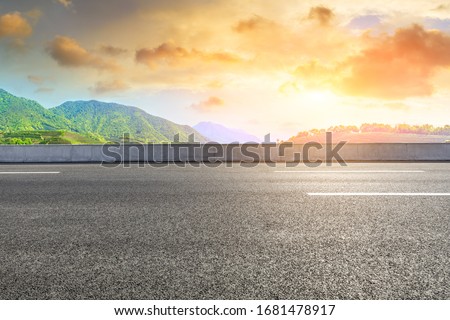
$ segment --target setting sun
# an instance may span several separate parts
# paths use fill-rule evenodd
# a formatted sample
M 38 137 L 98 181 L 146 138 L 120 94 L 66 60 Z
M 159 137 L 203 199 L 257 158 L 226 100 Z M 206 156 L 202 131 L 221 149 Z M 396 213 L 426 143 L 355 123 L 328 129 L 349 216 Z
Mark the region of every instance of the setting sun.
M 338 98 L 336 95 L 329 91 L 324 91 L 314 90 L 312 91 L 308 91 L 302 94 L 300 94 L 300 96 L 303 100 L 307 102 L 311 102 L 313 104 L 324 104 L 336 106 Z

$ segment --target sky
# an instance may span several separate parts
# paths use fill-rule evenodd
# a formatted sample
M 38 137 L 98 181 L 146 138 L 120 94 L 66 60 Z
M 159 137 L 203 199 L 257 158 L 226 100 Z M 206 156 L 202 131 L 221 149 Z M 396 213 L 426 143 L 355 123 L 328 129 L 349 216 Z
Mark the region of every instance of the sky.
M 369 0 L 351 1 L 247 0 L 107 0 L 0 0 L 0 87 L 16 95 L 34 99 L 47 108 L 54 107 L 68 100 L 99 100 L 137 106 L 152 114 L 183 124 L 194 125 L 201 121 L 217 122 L 229 127 L 239 128 L 260 136 L 270 132 L 274 138 L 285 139 L 303 130 L 341 125 L 357 125 L 376 122 L 395 125 L 399 123 L 444 125 L 449 124 L 450 106 L 450 3 L 442 0 L 387 1 Z

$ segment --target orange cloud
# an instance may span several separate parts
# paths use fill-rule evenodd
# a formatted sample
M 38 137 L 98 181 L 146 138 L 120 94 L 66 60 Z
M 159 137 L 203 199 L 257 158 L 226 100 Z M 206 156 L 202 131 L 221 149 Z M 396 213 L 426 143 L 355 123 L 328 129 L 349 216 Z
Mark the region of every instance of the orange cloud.
M 97 94 L 101 94 L 109 92 L 123 91 L 129 89 L 129 87 L 124 81 L 120 80 L 114 80 L 110 81 L 101 81 L 97 82 L 93 88 L 90 90 Z
M 39 85 L 43 84 L 45 80 L 43 77 L 33 75 L 29 75 L 28 74 L 27 79 L 34 84 Z
M 302 85 L 307 88 L 320 88 L 329 87 L 336 75 L 340 72 L 339 67 L 335 67 L 325 66 L 320 64 L 316 61 L 312 61 L 308 63 L 300 66 L 295 70 L 294 75 L 299 78 L 303 79 Z
M 386 99 L 401 99 L 416 96 L 429 96 L 434 92 L 433 77 L 439 69 L 450 67 L 450 36 L 440 31 L 434 30 L 425 30 L 422 26 L 414 25 L 410 27 L 398 29 L 393 35 L 384 34 L 374 37 L 364 35 L 362 40 L 367 42 L 368 46 L 358 54 L 350 56 L 331 65 L 320 64 L 316 61 L 301 65 L 293 72 L 294 79 L 282 85 L 280 91 L 292 90 L 293 86 L 309 89 L 330 89 L 340 93 L 352 96 L 372 97 Z
M 218 97 L 212 96 L 207 99 L 195 104 L 192 104 L 191 107 L 192 108 L 198 111 L 203 112 L 209 112 L 220 108 L 224 105 L 224 101 L 220 98 Z
M 195 49 L 190 50 L 177 46 L 171 42 L 166 42 L 157 47 L 152 49 L 145 48 L 136 51 L 135 60 L 139 63 L 144 64 L 153 69 L 161 65 L 176 66 L 188 61 L 213 62 L 218 62 L 231 63 L 240 61 L 239 57 L 229 53 L 223 52 L 206 52 Z
M 323 6 L 319 6 L 315 7 L 312 7 L 309 12 L 308 19 L 317 21 L 323 26 L 329 25 L 330 21 L 334 18 L 334 14 L 332 10 Z
M 375 43 L 359 55 L 351 57 L 344 63 L 350 70 L 350 75 L 343 78 L 338 86 L 340 90 L 347 94 L 361 96 L 379 97 L 390 99 L 406 98 L 412 96 L 425 96 L 433 94 L 431 79 L 438 68 L 450 66 L 450 37 L 442 32 L 434 30 L 425 30 L 422 26 L 414 25 L 412 27 L 399 29 L 392 36 L 384 35 L 379 39 L 372 39 Z
M 21 38 L 25 38 L 32 34 L 32 28 L 26 19 L 18 12 L 13 12 L 15 13 L 10 13 L 0 16 L 0 38 L 2 37 Z
M 267 27 L 273 26 L 274 24 L 273 22 L 260 16 L 255 16 L 251 18 L 246 20 L 240 20 L 233 28 L 233 30 L 239 33 L 241 33 L 255 30 Z
M 76 40 L 68 37 L 61 36 L 57 36 L 54 40 L 48 43 L 46 50 L 58 64 L 65 67 L 91 67 L 102 70 L 116 71 L 120 68 L 114 63 L 110 61 L 107 61 L 98 56 L 92 54 L 78 44 Z
M 68 8 L 72 6 L 73 4 L 71 0 L 57 0 L 58 2 L 59 3 L 63 5 L 64 7 Z
M 129 51 L 126 49 L 109 45 L 103 45 L 100 47 L 100 51 L 105 54 L 112 56 L 118 56 L 126 53 Z
M 315 60 L 314 60 L 297 67 L 293 73 L 292 71 L 293 79 L 283 83 L 278 89 L 279 92 L 287 95 L 294 94 L 307 90 L 332 90 L 336 88 L 334 86 L 344 70 L 341 65 L 324 65 Z

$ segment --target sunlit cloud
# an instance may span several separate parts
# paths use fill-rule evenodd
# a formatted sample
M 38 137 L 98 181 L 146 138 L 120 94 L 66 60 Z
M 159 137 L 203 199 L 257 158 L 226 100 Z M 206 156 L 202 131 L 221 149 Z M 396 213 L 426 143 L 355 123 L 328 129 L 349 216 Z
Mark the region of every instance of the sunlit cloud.
M 442 4 L 438 5 L 438 6 L 434 8 L 434 11 L 450 11 L 450 5 L 448 4 Z
M 353 18 L 347 26 L 348 27 L 352 29 L 357 29 L 361 30 L 370 29 L 380 25 L 381 21 L 381 17 L 377 15 L 369 14 L 371 15 L 363 15 Z
M 408 28 L 398 29 L 393 36 L 385 35 L 371 39 L 372 45 L 358 55 L 348 58 L 345 63 L 351 70 L 351 75 L 343 78 L 339 86 L 342 92 L 351 95 L 377 97 L 391 99 L 396 99 L 414 96 L 429 96 L 435 91 L 431 80 L 437 69 L 450 66 L 450 37 L 442 32 L 434 30 L 426 30 L 421 26 L 415 25 Z
M 297 78 L 301 79 L 301 83 L 304 88 L 308 89 L 329 88 L 333 83 L 336 77 L 340 71 L 338 66 L 328 66 L 321 64 L 316 61 L 309 61 L 311 62 L 299 66 L 295 69 L 294 74 Z
M 224 102 L 221 98 L 214 96 L 212 96 L 207 99 L 197 103 L 191 105 L 191 108 L 196 110 L 200 112 L 209 112 L 220 109 L 224 106 Z
M 324 26 L 329 25 L 331 21 L 334 17 L 334 14 L 332 10 L 326 7 L 322 6 L 318 6 L 316 7 L 312 7 L 309 12 L 308 19 L 318 21 L 320 25 Z
M 244 20 L 240 20 L 234 27 L 233 25 L 233 30 L 239 33 L 255 31 L 254 30 L 262 29 L 270 27 L 273 27 L 275 23 L 274 22 L 264 18 L 260 16 L 254 16 L 254 17 Z
M 93 88 L 91 88 L 91 91 L 97 94 L 102 94 L 112 92 L 124 91 L 130 88 L 128 84 L 127 85 L 124 81 L 117 79 L 115 80 L 105 81 L 101 81 L 97 82 Z
M 57 0 L 57 2 L 67 8 L 70 8 L 73 4 L 74 3 L 70 0 Z
M 8 37 L 12 38 L 21 39 L 28 37 L 32 34 L 33 29 L 27 20 L 23 17 L 21 13 L 17 12 L 13 12 L 15 13 L 11 13 L 5 14 L 0 16 L 0 38 L 4 37 Z
M 65 67 L 90 67 L 102 70 L 117 71 L 119 68 L 117 64 L 109 60 L 106 60 L 99 56 L 94 55 L 82 47 L 80 45 L 75 39 L 63 36 L 57 36 L 56 38 L 47 44 L 46 50 L 59 65 Z
M 351 96 L 371 97 L 385 99 L 401 99 L 418 96 L 431 96 L 436 89 L 433 83 L 433 78 L 437 71 L 450 66 L 450 36 L 438 30 L 427 30 L 418 24 L 409 27 L 396 30 L 394 34 L 364 35 L 359 39 L 355 38 L 363 48 L 360 52 L 343 57 L 328 64 L 314 60 L 296 67 L 293 73 L 293 79 L 281 86 L 280 91 L 292 88 L 292 83 L 304 89 L 314 90 L 319 89 L 329 89 L 341 94 Z
M 155 48 L 145 48 L 137 50 L 135 56 L 136 62 L 144 64 L 153 69 L 159 66 L 168 66 L 173 67 L 182 66 L 186 63 L 193 62 L 208 63 L 212 62 L 227 63 L 235 63 L 241 61 L 240 58 L 233 54 L 225 52 L 208 52 L 197 49 L 188 49 L 178 46 L 171 42 L 166 42 Z
M 128 50 L 124 48 L 114 46 L 110 45 L 102 45 L 100 48 L 100 52 L 112 56 L 119 56 L 124 54 L 128 52 Z
M 289 95 L 301 93 L 302 89 L 299 84 L 295 81 L 286 81 L 288 82 L 284 82 L 278 89 L 279 92 L 285 95 Z
M 27 78 L 30 82 L 36 85 L 40 85 L 44 83 L 45 79 L 42 77 L 34 75 L 28 75 Z

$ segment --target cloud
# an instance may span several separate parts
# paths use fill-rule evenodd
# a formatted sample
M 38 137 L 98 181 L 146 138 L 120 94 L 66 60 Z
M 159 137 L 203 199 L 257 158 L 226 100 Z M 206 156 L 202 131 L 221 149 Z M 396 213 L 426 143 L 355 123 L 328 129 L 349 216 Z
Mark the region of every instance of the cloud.
M 411 109 L 409 105 L 399 102 L 387 102 L 389 103 L 384 103 L 383 106 L 390 109 L 397 110 L 407 110 Z
M 77 40 L 64 36 L 57 36 L 54 40 L 48 43 L 46 50 L 59 65 L 65 67 L 92 67 L 101 70 L 116 71 L 120 68 L 114 62 L 105 60 L 104 59 L 89 52 L 78 44 Z
M 378 38 L 369 39 L 374 43 L 358 55 L 348 58 L 344 64 L 350 71 L 350 75 L 342 79 L 338 86 L 341 91 L 350 95 L 376 97 L 391 99 L 399 99 L 414 96 L 427 96 L 432 94 L 434 90 L 431 80 L 432 77 L 439 68 L 450 66 L 450 37 L 442 32 L 434 30 L 425 30 L 422 26 L 414 25 L 410 27 L 398 29 L 393 36 L 383 35 Z
M 40 87 L 34 91 L 37 93 L 51 93 L 55 90 L 52 88 L 44 87 Z
M 123 91 L 129 89 L 129 87 L 124 81 L 120 80 L 113 80 L 109 81 L 101 81 L 97 82 L 93 88 L 90 88 L 91 91 L 97 94 L 101 94 L 111 92 Z
M 438 5 L 435 9 L 432 10 L 437 11 L 448 11 L 448 10 L 450 7 L 448 4 L 442 4 Z
M 24 13 L 25 15 L 31 19 L 32 23 L 37 23 L 42 16 L 43 14 L 41 10 L 38 9 L 34 9 Z
M 213 96 L 212 96 L 207 99 L 195 104 L 192 104 L 191 107 L 192 108 L 198 111 L 203 112 L 208 112 L 219 109 L 224 106 L 224 102 L 221 98 Z
M 216 80 L 218 79 L 210 81 L 206 84 L 206 87 L 213 89 L 219 89 L 224 87 L 224 82 L 220 80 Z
M 298 66 L 294 72 L 295 76 L 303 80 L 302 83 L 302 87 L 309 89 L 321 89 L 329 87 L 336 75 L 341 71 L 339 66 L 326 66 L 315 61 L 311 61 L 311 62 Z
M 196 49 L 190 49 L 192 50 L 177 46 L 171 42 L 166 42 L 153 49 L 145 48 L 136 51 L 135 60 L 139 63 L 144 64 L 153 69 L 161 65 L 174 66 L 178 66 L 184 63 L 191 62 L 213 62 L 230 63 L 239 62 L 240 58 L 232 54 L 224 52 L 207 52 Z
M 245 56 L 254 66 L 253 70 L 278 71 L 281 69 L 293 68 L 298 62 L 304 63 L 309 60 L 315 59 L 323 61 L 328 61 L 337 59 L 347 54 L 349 47 L 354 50 L 356 46 L 354 42 L 355 35 L 351 33 L 349 29 L 338 25 L 332 28 L 321 27 L 320 23 L 315 20 L 303 19 L 299 22 L 298 18 L 273 20 L 271 17 L 254 16 L 245 20 L 239 20 L 233 25 L 232 29 L 235 33 L 232 46 L 237 47 L 241 56 Z M 313 16 L 315 11 L 312 8 Z
M 324 90 L 331 91 L 335 89 L 334 85 L 336 80 L 340 77 L 343 71 L 341 65 L 326 65 L 315 60 L 298 66 L 292 73 L 293 78 L 281 84 L 277 91 L 285 95 L 298 94 L 310 90 L 316 91 L 314 90 L 322 91 Z
M 118 56 L 126 53 L 129 51 L 126 49 L 109 45 L 103 45 L 100 47 L 100 51 L 105 54 L 112 56 Z
M 0 16 L 0 38 L 5 37 L 20 39 L 26 38 L 32 34 L 32 28 L 26 19 L 18 12 L 13 12 L 15 13 L 11 13 L 5 14 Z
M 377 15 L 371 14 L 367 15 L 360 15 L 355 17 L 348 23 L 347 27 L 353 29 L 357 29 L 362 30 L 367 29 L 371 29 L 377 26 L 381 23 L 381 17 Z
M 72 0 L 57 0 L 57 2 L 67 8 L 69 8 L 73 6 L 73 4 Z
M 328 64 L 314 60 L 297 67 L 293 73 L 293 79 L 283 84 L 278 90 L 283 93 L 293 92 L 295 88 L 301 89 L 321 89 L 332 90 L 338 93 L 353 96 L 387 99 L 387 100 L 400 99 L 417 96 L 430 96 L 434 93 L 433 78 L 436 73 L 450 66 L 450 36 L 438 30 L 427 30 L 419 25 L 413 25 L 409 27 L 397 29 L 393 35 L 381 34 L 374 36 L 365 33 L 360 40 L 367 46 L 358 53 L 350 55 Z
M 330 21 L 334 18 L 334 14 L 332 10 L 323 6 L 319 6 L 315 7 L 312 7 L 309 12 L 308 19 L 317 21 L 323 26 L 329 25 Z
M 244 20 L 240 20 L 233 28 L 233 30 L 239 33 L 248 32 L 264 28 L 273 26 L 274 24 L 273 22 L 260 16 L 255 16 L 251 18 Z
M 40 85 L 44 83 L 45 79 L 43 77 L 32 75 L 28 75 L 27 78 L 30 82 L 36 85 Z

